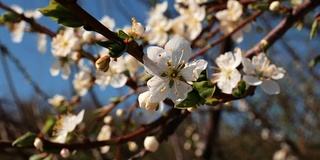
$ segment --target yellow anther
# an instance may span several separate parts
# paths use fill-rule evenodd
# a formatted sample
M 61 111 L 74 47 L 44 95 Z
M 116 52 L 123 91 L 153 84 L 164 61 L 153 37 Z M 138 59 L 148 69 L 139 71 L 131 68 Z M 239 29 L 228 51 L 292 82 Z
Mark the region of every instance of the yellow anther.
M 178 95 L 180 93 L 176 92 L 175 91 L 175 95 Z
M 159 54 L 158 53 L 158 57 L 161 57 L 163 55 Z
M 180 51 L 183 53 L 185 53 L 185 50 Z

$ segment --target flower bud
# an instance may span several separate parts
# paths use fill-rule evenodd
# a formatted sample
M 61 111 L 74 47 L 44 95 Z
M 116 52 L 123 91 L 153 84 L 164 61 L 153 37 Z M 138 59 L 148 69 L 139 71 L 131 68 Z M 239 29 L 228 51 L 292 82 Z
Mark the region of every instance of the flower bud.
M 132 141 L 130 141 L 127 143 L 128 145 L 129 150 L 133 152 L 137 150 L 138 148 L 138 144 L 137 146 L 136 142 Z
M 158 149 L 159 145 L 159 143 L 156 138 L 155 136 L 147 136 L 144 141 L 144 146 L 147 151 L 154 152 Z
M 82 35 L 83 42 L 84 40 L 85 42 L 90 44 L 94 42 L 94 36 L 93 32 L 88 31 L 84 31 Z
M 270 4 L 269 9 L 269 10 L 274 12 L 279 11 L 280 7 L 280 2 L 278 1 L 274 1 Z
M 105 72 L 108 71 L 109 67 L 110 60 L 110 56 L 106 55 L 106 56 L 101 57 L 95 62 L 95 66 L 97 70 Z
M 36 149 L 41 150 L 43 149 L 43 143 L 41 139 L 39 138 L 35 138 L 33 145 L 34 145 Z
M 135 39 L 141 38 L 139 37 L 144 33 L 145 29 L 145 28 L 141 23 L 137 22 L 135 18 L 132 18 L 132 27 L 130 29 L 128 34 Z
M 60 153 L 61 157 L 66 158 L 68 158 L 70 156 L 70 152 L 69 149 L 65 148 L 61 149 Z
M 158 106 L 158 103 L 151 103 L 150 100 L 150 91 L 148 91 L 141 93 L 138 97 L 138 99 L 140 107 L 145 108 L 147 110 L 156 110 Z

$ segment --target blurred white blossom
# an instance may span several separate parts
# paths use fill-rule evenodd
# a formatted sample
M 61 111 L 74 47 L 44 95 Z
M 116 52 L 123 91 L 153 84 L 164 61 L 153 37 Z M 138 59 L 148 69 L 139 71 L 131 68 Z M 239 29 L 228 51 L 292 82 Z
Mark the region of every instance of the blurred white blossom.
M 249 58 L 244 58 L 242 59 L 243 71 L 247 74 L 243 76 L 243 80 L 250 85 L 256 86 L 261 84 L 261 88 L 268 94 L 277 94 L 281 91 L 280 90 L 279 86 L 275 80 L 276 80 L 280 79 L 284 77 L 285 71 L 284 69 L 280 67 L 276 67 L 274 64 L 270 64 L 270 62 L 266 56 L 264 52 L 259 54 L 260 55 L 254 56 L 251 61 Z
M 241 63 L 242 58 L 242 54 L 240 49 L 236 47 L 234 55 L 232 52 L 226 52 L 225 54 L 219 55 L 219 56 L 215 61 L 219 68 L 217 69 L 221 72 L 215 73 L 213 74 L 214 78 L 214 83 L 217 83 L 217 85 L 222 92 L 227 94 L 231 94 L 233 89 L 237 86 L 237 84 L 241 79 L 241 75 L 237 68 Z
M 59 143 L 65 143 L 65 141 L 69 132 L 71 132 L 75 129 L 77 125 L 81 123 L 83 119 L 85 110 L 83 110 L 79 112 L 78 115 L 62 115 L 55 126 L 56 131 L 55 136 L 56 134 L 56 138 L 52 141 Z

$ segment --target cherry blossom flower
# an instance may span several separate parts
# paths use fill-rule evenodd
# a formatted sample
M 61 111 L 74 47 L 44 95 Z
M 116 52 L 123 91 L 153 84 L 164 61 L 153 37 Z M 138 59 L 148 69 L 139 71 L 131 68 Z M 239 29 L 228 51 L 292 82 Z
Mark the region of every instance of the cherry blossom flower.
M 147 110 L 156 110 L 158 108 L 159 104 L 160 103 L 154 103 L 150 102 L 150 91 L 148 91 L 141 93 L 138 97 L 138 99 L 140 107 L 145 108 Z
M 52 141 L 59 143 L 65 143 L 65 141 L 67 137 L 68 133 L 73 131 L 77 125 L 81 123 L 83 119 L 85 110 L 83 110 L 79 112 L 78 115 L 65 115 L 61 116 L 61 117 L 57 123 L 56 127 L 55 125 L 56 133 L 55 135 L 58 136 Z
M 194 0 L 189 0 L 187 1 L 176 1 L 175 7 L 179 13 L 180 13 L 182 22 L 187 28 L 188 29 L 184 32 L 188 35 L 186 35 L 190 40 L 194 40 L 200 33 L 202 31 L 202 27 L 201 23 L 204 19 L 206 14 L 205 11 L 205 7 L 203 6 L 198 5 L 198 3 Z M 182 5 L 177 3 L 181 3 L 185 6 L 188 6 L 186 7 L 182 7 L 180 6 Z M 176 25 L 178 24 L 176 23 L 175 23 Z
M 274 64 L 270 64 L 270 62 L 266 56 L 265 53 L 261 53 L 258 55 L 253 57 L 252 60 L 245 58 L 242 59 L 243 71 L 247 74 L 243 76 L 243 80 L 250 85 L 257 86 L 257 85 L 261 85 L 262 89 L 268 94 L 278 94 L 280 91 L 279 85 L 274 81 L 280 79 L 284 77 L 285 71 L 284 69 L 280 67 L 277 68 Z
M 87 67 L 83 66 L 79 69 L 81 69 L 75 76 L 74 80 L 73 81 L 73 85 L 76 90 L 78 94 L 78 95 L 83 96 L 87 93 L 89 89 L 92 85 L 92 77 L 90 69 Z
M 167 5 L 167 1 L 165 1 L 161 3 L 156 5 L 154 9 L 149 13 L 149 17 L 150 17 L 147 21 L 146 29 L 147 35 L 147 39 L 148 39 L 150 44 L 157 44 L 161 46 L 163 46 L 166 42 L 168 38 L 168 32 L 170 29 L 172 24 L 170 20 L 162 14 L 167 10 L 168 3 Z
M 197 80 L 201 72 L 206 68 L 207 64 L 206 60 L 196 60 L 190 63 L 188 61 L 192 53 L 191 48 L 187 40 L 181 37 L 177 36 L 167 42 L 164 49 L 156 46 L 152 46 L 147 48 L 147 54 L 143 55 L 143 60 L 146 71 L 153 76 L 147 83 L 148 87 L 150 91 L 150 103 L 157 103 L 163 101 L 170 93 L 172 101 L 176 104 L 178 104 L 186 98 L 188 93 L 192 90 L 192 86 L 186 82 L 189 81 L 193 81 Z
M 243 13 L 243 7 L 241 3 L 235 0 L 228 0 L 227 5 L 227 9 L 220 11 L 216 13 L 216 17 L 220 22 L 220 30 L 225 34 L 227 34 L 233 31 L 238 25 L 241 21 L 242 19 L 241 17 Z M 234 40 L 238 43 L 242 41 L 243 39 L 243 31 L 249 32 L 251 29 L 250 25 L 246 25 L 240 29 L 232 35 L 232 39 Z
M 6 22 L 5 25 L 7 26 L 11 33 L 11 38 L 14 43 L 20 43 L 22 40 L 23 34 L 24 36 L 24 31 L 26 27 L 26 22 L 24 21 L 20 21 L 18 22 Z M 12 5 L 11 7 L 15 12 L 19 14 L 23 14 L 23 10 L 20 6 L 16 5 Z
M 112 87 L 119 88 L 124 86 L 127 81 L 128 77 L 126 76 L 124 72 L 126 69 L 126 67 L 125 62 L 123 57 L 119 57 L 116 61 L 114 58 L 111 58 L 109 65 L 108 71 L 104 72 L 100 71 L 97 71 L 95 83 L 99 85 L 103 88 L 107 86 L 107 85 L 111 85 Z M 108 52 L 106 48 L 104 52 Z
M 241 75 L 237 68 L 240 64 L 242 59 L 242 54 L 240 49 L 236 47 L 235 51 L 234 56 L 232 52 L 226 52 L 226 53 L 219 56 L 215 61 L 219 68 L 220 72 L 216 73 L 213 74 L 214 78 L 214 83 L 217 83 L 217 85 L 221 90 L 223 93 L 230 94 L 232 93 L 233 88 L 235 88 L 237 84 L 241 79 Z
M 56 108 L 60 107 L 60 106 L 65 104 L 66 102 L 66 98 L 63 96 L 58 94 L 56 95 L 52 98 L 48 99 L 48 103 L 52 105 L 52 106 Z

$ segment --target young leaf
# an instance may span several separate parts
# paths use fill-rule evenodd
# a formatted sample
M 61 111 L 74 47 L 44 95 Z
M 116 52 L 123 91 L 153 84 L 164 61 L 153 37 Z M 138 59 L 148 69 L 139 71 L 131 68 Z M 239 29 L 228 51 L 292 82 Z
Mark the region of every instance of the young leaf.
M 48 6 L 44 8 L 40 8 L 39 10 L 42 14 L 51 18 L 56 21 L 60 24 L 70 27 L 79 27 L 83 25 L 83 23 L 81 19 L 75 14 L 64 7 L 57 2 L 53 0 L 51 0 Z
M 237 97 L 241 97 L 244 96 L 244 95 L 246 91 L 246 83 L 244 81 L 240 81 L 239 83 L 238 81 L 237 88 L 233 91 L 232 95 L 233 93 L 233 96 Z
M 127 46 L 118 41 L 107 40 L 109 41 L 105 41 L 97 42 L 97 44 L 103 47 L 108 48 L 110 52 L 109 51 L 109 55 L 113 58 L 117 58 L 121 56 L 126 51 L 127 47 Z
M 317 65 L 320 60 L 320 55 L 317 56 L 313 59 L 310 61 L 309 65 L 310 69 L 312 69 Z
M 27 133 L 16 139 L 12 144 L 12 146 L 18 147 L 33 146 L 34 140 L 37 136 L 37 135 L 31 132 L 27 132 Z
M 214 84 L 209 81 L 203 81 L 199 82 L 195 82 L 193 85 L 194 89 L 198 91 L 200 96 L 205 99 L 210 98 L 212 97 L 215 91 L 215 87 L 216 88 Z
M 199 102 L 200 103 L 201 98 L 196 90 L 192 90 L 192 91 L 188 93 L 188 95 L 186 99 L 180 103 L 174 106 L 174 108 L 182 109 L 186 109 L 187 108 L 196 106 Z
M 2 24 L 6 22 L 15 22 L 19 21 L 20 18 L 18 14 L 14 12 L 9 12 L 11 11 L 7 12 L 4 14 L 0 16 L 0 24 Z

